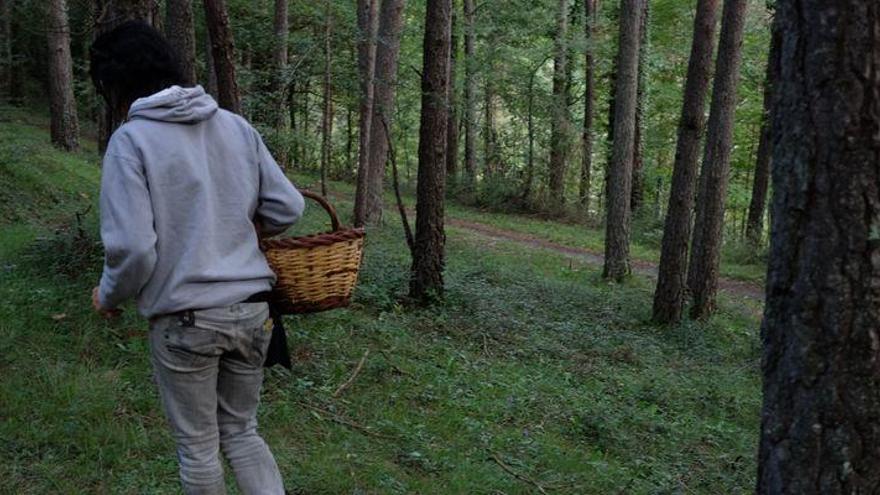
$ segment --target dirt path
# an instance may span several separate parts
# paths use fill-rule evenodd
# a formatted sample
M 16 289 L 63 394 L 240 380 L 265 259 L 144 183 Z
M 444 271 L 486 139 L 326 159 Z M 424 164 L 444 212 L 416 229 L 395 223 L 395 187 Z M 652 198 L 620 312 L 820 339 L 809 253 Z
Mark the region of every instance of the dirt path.
M 490 239 L 515 242 L 541 249 L 550 250 L 592 265 L 602 265 L 604 261 L 604 254 L 592 250 L 567 246 L 524 233 L 499 228 L 486 224 L 464 220 L 447 216 L 446 221 L 448 225 L 474 233 Z M 732 296 L 746 299 L 753 303 L 763 304 L 764 296 L 764 289 L 760 284 L 726 278 L 720 278 L 719 283 L 719 289 Z M 655 262 L 633 259 L 632 264 L 633 273 L 656 280 L 658 267 Z M 386 208 L 387 212 L 397 216 L 396 205 L 388 204 Z M 336 197 L 352 200 L 347 194 L 331 193 L 331 197 Z M 414 212 L 408 211 L 412 224 Z
M 497 228 L 490 225 L 447 217 L 447 221 L 449 225 L 472 232 L 491 239 L 516 242 L 537 248 L 550 250 L 585 262 L 594 265 L 603 265 L 605 255 L 591 250 L 566 246 L 527 234 Z M 746 298 L 762 303 L 764 296 L 764 288 L 755 283 L 723 278 L 719 282 L 719 289 L 733 296 Z M 633 273 L 655 279 L 657 276 L 657 263 L 641 260 L 632 260 Z

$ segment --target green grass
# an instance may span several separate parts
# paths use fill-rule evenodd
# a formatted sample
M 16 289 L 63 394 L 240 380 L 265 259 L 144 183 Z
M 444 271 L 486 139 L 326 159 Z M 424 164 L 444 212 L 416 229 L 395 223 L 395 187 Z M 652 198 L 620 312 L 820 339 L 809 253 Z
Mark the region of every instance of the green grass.
M 398 222 L 390 215 L 386 226 L 370 232 L 360 286 L 351 309 L 290 318 L 288 329 L 295 360 L 293 373 L 274 369 L 267 373 L 260 415 L 261 430 L 273 449 L 289 489 L 311 494 L 450 494 L 535 493 L 535 487 L 505 471 L 500 464 L 556 494 L 748 493 L 753 490 L 760 398 L 758 322 L 729 303 L 709 324 L 689 322 L 667 329 L 647 324 L 651 286 L 638 277 L 619 287 L 599 280 L 597 267 L 581 265 L 554 253 L 501 241 L 489 243 L 467 230 L 449 229 L 446 301 L 430 309 L 411 308 L 399 303 L 407 285 L 409 261 Z M 101 269 L 93 211 L 85 223 L 86 238 L 80 239 L 76 228 L 45 230 L 48 220 L 71 222 L 72 209 L 66 207 L 26 224 L 19 220 L 0 227 L 0 459 L 0 494 L 178 493 L 176 460 L 151 378 L 144 324 L 129 307 L 123 319 L 107 322 L 89 310 L 89 292 Z M 58 156 L 49 151 L 52 174 L 34 176 L 77 183 L 95 162 L 87 156 Z M 2 147 L 47 146 L 45 132 L 17 123 L 22 133 L 2 133 Z M 326 216 L 312 207 L 297 232 L 322 230 Z M 339 398 L 332 397 L 368 349 L 370 353 L 353 385 Z M 33 154 L 22 154 L 15 167 L 43 168 Z M 36 184 L 32 204 L 43 203 L 42 191 L 67 184 Z M 96 172 L 81 184 L 92 198 L 97 189 Z M 340 213 L 352 210 L 349 200 L 338 199 Z M 12 208 L 15 218 L 29 219 L 29 211 Z

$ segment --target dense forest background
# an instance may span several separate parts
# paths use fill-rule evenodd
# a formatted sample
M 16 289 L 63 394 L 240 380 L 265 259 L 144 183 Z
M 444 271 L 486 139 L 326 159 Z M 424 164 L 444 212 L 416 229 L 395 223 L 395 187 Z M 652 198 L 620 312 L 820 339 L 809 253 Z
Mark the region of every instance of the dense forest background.
M 460 136 L 455 151 L 458 165 L 449 181 L 449 193 L 468 203 L 500 209 L 540 213 L 596 223 L 602 220 L 605 174 L 611 151 L 609 133 L 619 25 L 617 2 L 598 2 L 594 38 L 586 37 L 583 0 L 567 1 L 568 27 L 564 41 L 570 53 L 566 79 L 566 109 L 570 126 L 565 137 L 564 204 L 549 191 L 552 121 L 554 117 L 554 49 L 559 37 L 558 0 L 481 2 L 474 8 L 474 50 L 471 57 L 465 51 L 464 4 L 454 1 L 454 120 Z M 262 130 L 276 155 L 288 156 L 293 170 L 319 171 L 322 166 L 322 120 L 328 112 L 331 129 L 326 173 L 333 179 L 354 180 L 357 173 L 359 84 L 357 47 L 360 36 L 355 2 L 288 2 L 287 62 L 279 89 L 275 62 L 278 49 L 275 2 L 268 0 L 228 0 L 228 14 L 235 46 L 235 62 L 243 114 Z M 636 234 L 659 244 L 668 196 L 696 1 L 654 0 L 649 4 L 646 36 L 640 56 L 640 152 L 643 169 L 634 174 Z M 764 2 L 753 1 L 748 7 L 725 219 L 725 240 L 737 242 L 744 239 L 763 116 L 763 96 L 772 14 Z M 41 100 L 48 91 L 46 2 L 35 0 L 3 0 L 2 98 L 20 104 Z M 391 132 L 405 189 L 414 183 L 417 158 L 425 1 L 405 1 Z M 96 1 L 70 0 L 68 5 L 75 94 L 83 133 L 94 135 L 100 111 L 99 101 L 88 79 L 88 49 L 99 13 Z M 583 53 L 589 44 L 595 52 L 595 107 L 589 203 L 578 197 L 582 179 L 585 77 Z M 203 9 L 196 1 L 194 16 L 197 81 L 216 94 Z M 465 172 L 466 80 L 473 79 L 476 184 L 461 179 Z M 168 24 L 164 2 L 152 2 L 157 26 Z M 277 133 L 279 111 L 289 112 L 288 127 Z M 329 81 L 330 105 L 323 105 L 325 77 Z M 534 175 L 529 179 L 530 157 Z

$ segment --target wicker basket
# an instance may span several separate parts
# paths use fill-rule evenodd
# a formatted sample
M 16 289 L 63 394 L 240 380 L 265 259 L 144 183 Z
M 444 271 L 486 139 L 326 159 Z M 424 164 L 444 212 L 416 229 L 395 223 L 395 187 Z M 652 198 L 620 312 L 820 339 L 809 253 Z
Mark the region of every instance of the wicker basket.
M 319 203 L 329 213 L 333 231 L 300 237 L 262 240 L 261 246 L 272 269 L 277 274 L 277 281 L 272 294 L 273 303 L 278 311 L 285 314 L 313 313 L 347 306 L 357 279 L 362 257 L 365 233 L 361 228 L 342 228 L 335 210 L 323 196 L 307 191 L 302 191 L 303 196 Z

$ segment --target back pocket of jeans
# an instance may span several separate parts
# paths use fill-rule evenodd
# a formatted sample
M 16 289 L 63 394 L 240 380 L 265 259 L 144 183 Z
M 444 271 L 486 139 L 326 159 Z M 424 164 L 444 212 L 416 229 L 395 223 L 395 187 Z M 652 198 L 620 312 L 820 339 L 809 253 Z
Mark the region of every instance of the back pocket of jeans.
M 182 358 L 192 361 L 209 360 L 219 356 L 220 352 L 217 345 L 218 339 L 217 331 L 195 327 L 184 327 L 176 325 L 164 330 L 165 346 L 168 352 Z

